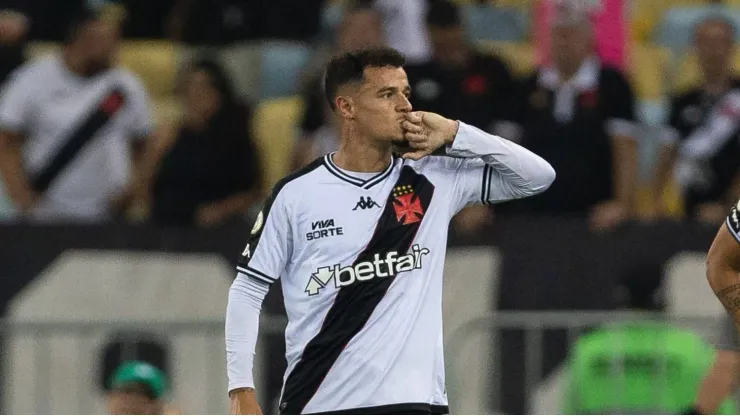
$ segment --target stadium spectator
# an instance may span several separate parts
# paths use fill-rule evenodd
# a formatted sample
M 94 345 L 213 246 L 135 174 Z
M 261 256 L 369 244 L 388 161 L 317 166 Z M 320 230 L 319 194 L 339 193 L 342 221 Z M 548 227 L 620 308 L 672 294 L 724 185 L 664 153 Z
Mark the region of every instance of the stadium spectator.
M 320 58 L 316 58 L 307 73 L 303 96 L 306 107 L 302 119 L 300 127 L 301 132 L 294 150 L 293 163 L 294 168 L 303 166 L 318 157 L 337 150 L 339 145 L 338 136 L 331 111 L 325 97 L 323 85 L 323 70 L 333 53 L 324 53 Z M 336 41 L 332 48 L 334 53 L 339 53 L 357 50 L 363 47 L 378 46 L 384 44 L 381 16 L 368 5 L 358 2 L 349 8 L 345 13 L 337 31 Z
M 9 74 L 16 68 L 22 64 L 24 59 L 24 49 L 30 27 L 30 22 L 22 7 L 6 8 L 0 2 L 0 85 L 4 82 Z
M 311 40 L 318 34 L 320 27 L 320 19 L 322 7 L 326 0 L 303 0 L 299 2 L 289 0 L 175 0 L 167 25 L 167 33 L 171 38 L 193 45 L 225 45 L 235 42 L 264 39 Z
M 140 361 L 128 361 L 121 364 L 115 371 L 110 381 L 110 389 L 107 395 L 106 406 L 109 415 L 145 415 L 176 414 L 162 400 L 168 388 L 168 382 L 164 373 L 153 365 Z
M 72 21 L 61 53 L 29 63 L 17 69 L 6 84 L 0 100 L 0 170 L 10 198 L 17 211 L 17 216 L 40 222 L 100 222 L 109 220 L 127 206 L 137 189 L 136 170 L 131 168 L 132 154 L 135 163 L 152 126 L 145 90 L 138 79 L 128 71 L 112 67 L 119 38 L 118 25 L 86 9 Z
M 601 64 L 594 54 L 592 39 L 592 31 L 587 14 L 566 7 L 557 9 L 551 29 L 551 66 L 543 67 L 525 81 L 521 95 L 523 102 L 518 118 L 523 129 L 522 144 L 552 163 L 559 176 L 549 190 L 540 195 L 512 205 L 529 212 L 548 214 L 568 215 L 588 218 L 592 228 L 598 230 L 610 229 L 632 216 L 637 164 L 634 115 L 634 99 L 630 85 L 620 72 Z
M 740 135 L 740 78 L 734 77 L 731 66 L 735 28 L 731 22 L 721 17 L 710 17 L 697 25 L 694 35 L 694 46 L 703 78 L 701 84 L 673 97 L 669 125 L 662 136 L 662 148 L 657 165 L 653 195 L 658 199 L 673 180 L 680 186 L 685 214 L 688 218 L 710 223 L 722 222 L 728 208 L 735 200 L 739 191 L 737 182 L 740 163 L 738 156 L 738 147 Z M 662 214 L 659 199 L 655 204 L 658 214 Z
M 429 2 L 425 0 L 406 0 L 402 1 L 392 0 L 370 0 L 364 2 L 369 3 L 381 13 L 385 38 L 389 46 L 403 53 L 409 63 L 419 63 L 427 61 L 431 56 L 431 46 L 423 24 Z
M 184 113 L 184 121 L 176 128 L 164 128 L 158 133 L 151 151 L 147 154 L 143 169 L 151 200 L 151 220 L 158 225 L 212 227 L 221 225 L 238 218 L 259 198 L 262 178 L 257 151 L 249 135 L 249 110 L 237 101 L 228 78 L 222 68 L 211 60 L 198 60 L 193 63 L 185 74 L 181 97 Z
M 423 63 L 408 65 L 406 69 L 412 90 L 411 101 L 415 108 L 447 115 L 495 134 L 510 138 L 510 123 L 504 120 L 512 120 L 515 114 L 511 105 L 515 91 L 515 82 L 504 62 L 497 57 L 480 53 L 466 40 L 464 29 L 457 6 L 446 0 L 439 0 L 431 3 L 426 14 L 426 27 L 432 47 L 432 59 Z M 485 206 L 475 206 L 467 208 L 454 218 L 453 225 L 458 231 L 470 233 L 491 221 L 491 211 Z

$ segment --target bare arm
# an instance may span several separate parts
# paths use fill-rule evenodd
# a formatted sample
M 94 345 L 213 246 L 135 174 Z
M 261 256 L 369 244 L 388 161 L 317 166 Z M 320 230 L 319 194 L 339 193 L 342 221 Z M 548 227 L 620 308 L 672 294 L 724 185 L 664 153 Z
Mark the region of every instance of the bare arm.
M 32 189 L 29 182 L 28 177 L 23 167 L 22 153 L 21 149 L 22 139 L 21 135 L 8 132 L 0 132 L 0 173 L 5 184 L 10 198 L 14 205 L 22 211 L 28 210 L 33 204 L 36 198 L 36 194 Z
M 615 199 L 623 205 L 627 212 L 628 217 L 632 213 L 634 206 L 634 198 L 635 186 L 637 178 L 637 145 L 636 140 L 630 137 L 614 136 L 611 140 L 613 148 L 612 156 L 613 160 L 613 180 L 615 193 L 614 194 Z
M 727 221 L 719 230 L 709 250 L 707 261 L 707 278 L 712 289 L 733 320 L 735 326 L 740 332 L 740 246 L 733 235 L 727 224 L 736 221 L 731 217 L 738 214 L 734 208 Z
M 657 165 L 651 189 L 654 200 L 654 206 L 656 213 L 664 212 L 664 208 L 662 204 L 662 194 L 672 181 L 672 175 L 677 153 L 677 146 L 665 144 L 660 147 Z
M 701 386 L 695 401 L 695 411 L 700 414 L 716 414 L 718 408 L 731 392 L 737 388 L 738 379 L 740 376 L 740 356 L 734 351 L 718 350 L 714 362 L 709 372 L 702 382 Z

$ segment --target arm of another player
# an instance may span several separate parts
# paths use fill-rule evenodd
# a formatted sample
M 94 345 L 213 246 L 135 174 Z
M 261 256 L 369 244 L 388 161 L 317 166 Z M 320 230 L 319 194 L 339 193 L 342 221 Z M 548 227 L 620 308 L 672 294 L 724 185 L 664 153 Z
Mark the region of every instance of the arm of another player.
M 722 403 L 737 387 L 738 380 L 740 377 L 740 357 L 737 352 L 726 350 L 718 350 L 715 356 L 713 364 L 709 372 L 703 380 L 697 395 L 693 408 L 685 414 L 717 414 L 719 408 Z
M 484 203 L 491 203 L 531 196 L 545 191 L 555 179 L 555 172 L 551 165 L 539 156 L 519 145 L 503 138 L 489 134 L 475 127 L 428 112 L 408 113 L 407 120 L 403 124 L 410 147 L 414 150 L 405 154 L 404 158 L 417 160 L 430 154 L 442 146 L 446 146 L 446 154 L 456 157 L 481 159 L 483 163 L 469 165 L 474 169 L 479 169 L 482 176 L 476 177 L 476 183 L 485 183 L 482 198 Z
M 736 328 L 740 331 L 740 247 L 738 233 L 740 233 L 740 215 L 737 204 L 732 209 L 725 222 L 720 228 L 708 252 L 706 271 L 708 281 L 712 289 L 732 318 Z

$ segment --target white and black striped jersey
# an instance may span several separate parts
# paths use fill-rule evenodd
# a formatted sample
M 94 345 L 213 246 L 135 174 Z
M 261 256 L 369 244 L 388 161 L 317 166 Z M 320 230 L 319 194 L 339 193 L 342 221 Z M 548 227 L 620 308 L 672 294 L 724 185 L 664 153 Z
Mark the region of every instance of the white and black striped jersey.
M 285 336 L 287 367 L 280 405 L 280 413 L 291 414 L 346 411 L 381 412 L 418 411 L 447 412 L 442 339 L 442 279 L 449 219 L 465 206 L 478 203 L 488 204 L 543 192 L 554 181 L 554 171 L 546 161 L 515 144 L 462 123 L 447 156 L 429 156 L 417 161 L 390 158 L 386 170 L 373 174 L 351 173 L 336 166 L 331 153 L 279 182 L 258 217 L 237 268 L 239 273 L 230 292 L 226 328 L 229 389 L 253 386 L 251 367 L 259 306 L 269 285 L 280 279 L 288 320 Z
M 0 99 L 0 130 L 23 135 L 22 155 L 24 168 L 32 187 L 41 197 L 31 216 L 38 221 L 73 221 L 95 222 L 107 219 L 111 199 L 124 189 L 130 178 L 131 162 L 130 145 L 132 140 L 145 137 L 153 130 L 146 91 L 134 75 L 123 69 L 112 69 L 90 77 L 78 76 L 67 68 L 61 56 L 53 55 L 26 64 L 15 71 L 4 85 Z

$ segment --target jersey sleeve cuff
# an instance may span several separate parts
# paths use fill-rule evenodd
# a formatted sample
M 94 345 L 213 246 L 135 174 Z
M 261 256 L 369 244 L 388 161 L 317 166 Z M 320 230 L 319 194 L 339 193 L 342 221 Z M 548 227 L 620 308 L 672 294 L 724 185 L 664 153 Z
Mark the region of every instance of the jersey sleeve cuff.
M 738 244 L 740 244 L 740 237 L 734 229 L 729 216 L 726 219 L 725 223 L 727 227 L 729 232 L 733 237 Z
M 270 285 L 278 279 L 270 276 L 262 272 L 247 265 L 239 264 L 236 270 L 242 273 L 254 280 Z

